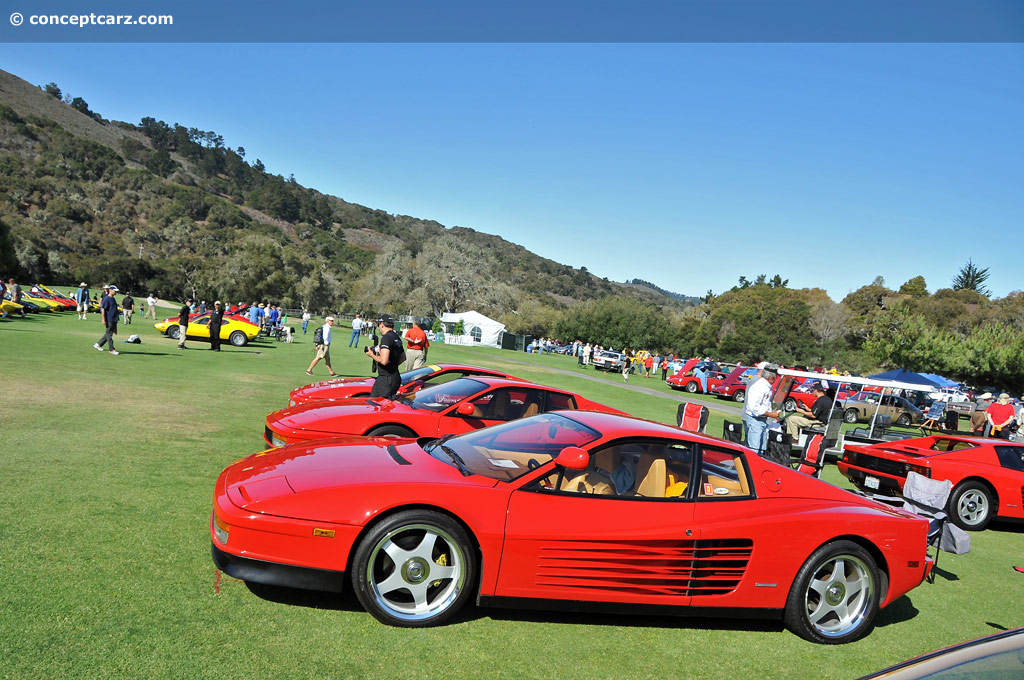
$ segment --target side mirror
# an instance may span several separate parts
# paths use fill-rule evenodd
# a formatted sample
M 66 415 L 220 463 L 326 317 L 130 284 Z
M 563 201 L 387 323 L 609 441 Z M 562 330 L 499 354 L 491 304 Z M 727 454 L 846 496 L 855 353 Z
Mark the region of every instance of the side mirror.
M 457 407 L 457 413 L 463 416 L 473 416 L 475 409 L 474 405 L 469 402 L 464 402 Z
M 563 449 L 555 459 L 555 464 L 573 470 L 583 470 L 587 468 L 589 463 L 589 454 L 586 450 L 579 447 L 571 446 Z

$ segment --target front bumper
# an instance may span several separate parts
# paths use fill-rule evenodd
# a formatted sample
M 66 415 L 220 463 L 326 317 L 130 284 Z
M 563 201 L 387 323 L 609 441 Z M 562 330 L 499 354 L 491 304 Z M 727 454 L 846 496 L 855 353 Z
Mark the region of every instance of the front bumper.
M 282 564 L 242 557 L 227 553 L 211 542 L 213 559 L 218 569 L 232 577 L 248 582 L 310 590 L 333 592 L 341 592 L 343 588 L 345 572 Z

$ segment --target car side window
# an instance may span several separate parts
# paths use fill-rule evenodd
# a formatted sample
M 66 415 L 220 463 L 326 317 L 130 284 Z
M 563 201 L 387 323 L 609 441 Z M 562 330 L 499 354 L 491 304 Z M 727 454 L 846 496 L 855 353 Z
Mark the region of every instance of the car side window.
M 698 499 L 725 499 L 748 498 L 752 495 L 746 472 L 745 465 L 742 455 L 735 451 L 705 447 L 701 450 L 701 477 L 697 495 Z
M 1024 447 L 1018 446 L 996 445 L 995 449 L 1001 465 L 1006 468 L 1024 472 Z
M 474 417 L 492 420 L 508 421 L 523 417 L 533 404 L 534 410 L 530 415 L 534 415 L 539 412 L 543 403 L 543 395 L 541 391 L 527 388 L 501 388 L 483 395 L 472 402 L 475 408 Z
M 585 470 L 558 469 L 540 481 L 538 489 L 598 497 L 626 499 L 678 499 L 686 497 L 692 470 L 692 446 L 687 442 L 648 440 L 634 440 L 605 446 L 592 452 L 589 465 Z
M 447 383 L 449 382 L 465 376 L 459 373 L 452 371 L 449 372 L 441 373 L 429 377 L 424 380 L 425 385 L 433 386 Z
M 208 317 L 204 317 L 191 322 L 189 323 L 194 323 L 200 325 L 208 326 L 210 322 L 210 318 Z
M 575 410 L 577 407 L 574 397 L 568 394 L 553 392 L 547 393 L 548 399 L 547 410 Z

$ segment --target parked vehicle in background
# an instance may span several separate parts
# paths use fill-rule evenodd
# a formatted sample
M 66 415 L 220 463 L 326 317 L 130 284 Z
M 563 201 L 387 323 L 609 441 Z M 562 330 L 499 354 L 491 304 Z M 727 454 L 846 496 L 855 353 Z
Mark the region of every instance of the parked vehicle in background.
M 594 354 L 591 360 L 591 364 L 597 369 L 605 371 L 621 371 L 625 363 L 625 354 L 610 350 L 603 350 Z
M 862 391 L 854 394 L 841 402 L 844 414 L 844 419 L 847 423 L 866 422 L 870 421 L 875 414 L 889 416 L 894 424 L 903 427 L 922 422 L 924 419 L 923 412 L 909 400 L 902 396 Z

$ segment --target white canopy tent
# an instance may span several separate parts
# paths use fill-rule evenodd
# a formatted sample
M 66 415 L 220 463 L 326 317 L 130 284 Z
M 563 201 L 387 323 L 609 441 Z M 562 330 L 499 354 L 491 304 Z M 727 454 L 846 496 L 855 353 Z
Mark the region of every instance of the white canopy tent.
M 453 344 L 468 345 L 475 345 L 500 348 L 501 334 L 505 332 L 504 324 L 489 318 L 475 311 L 469 311 L 460 313 L 444 313 L 441 317 L 441 321 L 445 328 L 445 342 Z M 463 322 L 464 334 L 460 336 L 454 335 L 454 327 L 460 320 Z

